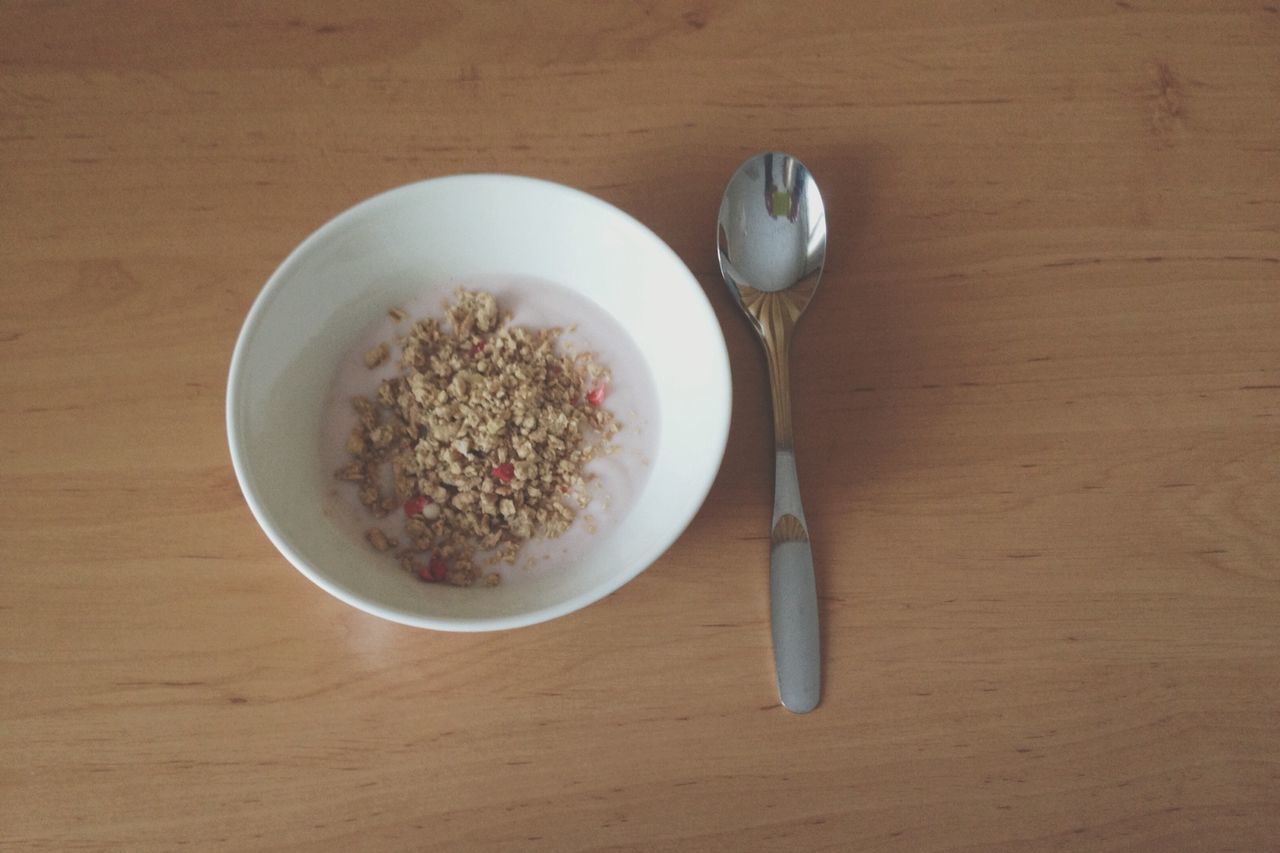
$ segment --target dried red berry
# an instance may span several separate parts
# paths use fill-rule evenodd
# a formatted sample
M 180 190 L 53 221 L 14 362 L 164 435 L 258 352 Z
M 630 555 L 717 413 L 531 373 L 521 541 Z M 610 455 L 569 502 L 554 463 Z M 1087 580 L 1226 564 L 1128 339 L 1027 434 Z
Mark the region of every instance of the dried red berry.
M 513 463 L 507 462 L 494 467 L 491 472 L 492 476 L 503 482 L 509 482 L 513 479 L 515 471 Z
M 472 355 L 476 355 L 483 351 L 487 344 L 487 340 L 482 338 L 472 344 L 470 351 Z
M 603 403 L 606 393 L 606 386 L 602 383 L 592 388 L 586 395 L 586 400 L 590 405 L 598 407 Z
M 419 495 L 408 499 L 403 506 L 406 517 L 411 518 L 420 514 L 427 504 L 428 500 L 425 496 Z
M 442 559 L 433 555 L 427 564 L 420 566 L 417 570 L 417 574 L 423 581 L 430 582 L 441 582 L 445 580 L 447 576 L 447 563 Z

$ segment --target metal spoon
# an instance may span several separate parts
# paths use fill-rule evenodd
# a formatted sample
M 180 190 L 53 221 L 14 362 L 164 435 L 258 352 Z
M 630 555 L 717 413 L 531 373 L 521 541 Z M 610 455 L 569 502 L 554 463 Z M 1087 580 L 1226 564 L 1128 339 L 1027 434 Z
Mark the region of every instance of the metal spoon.
M 790 344 L 795 324 L 814 295 L 824 263 L 827 235 L 824 206 L 817 186 L 801 161 L 781 152 L 756 154 L 740 166 L 727 185 L 719 211 L 717 240 L 720 269 L 729 289 L 754 326 L 766 351 L 773 404 L 775 451 L 775 487 L 772 523 L 770 577 L 772 634 L 776 672 L 781 703 L 792 712 L 805 713 L 815 708 L 820 698 L 820 660 L 817 600 L 811 550 L 801 502 L 795 467 L 788 370 Z

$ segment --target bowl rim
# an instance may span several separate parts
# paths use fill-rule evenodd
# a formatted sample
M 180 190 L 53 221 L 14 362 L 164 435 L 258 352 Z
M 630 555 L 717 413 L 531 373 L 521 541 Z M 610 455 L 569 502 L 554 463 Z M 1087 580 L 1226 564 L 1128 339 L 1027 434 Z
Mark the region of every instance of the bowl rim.
M 240 329 L 229 364 L 225 400 L 225 416 L 229 450 L 238 485 L 257 524 L 281 555 L 311 582 L 344 603 L 366 613 L 401 625 L 453 632 L 476 632 L 506 630 L 533 625 L 573 613 L 607 597 L 650 567 L 682 536 L 702 509 L 723 464 L 731 422 L 732 400 L 732 375 L 725 337 L 709 299 L 694 273 L 672 248 L 649 227 L 613 204 L 580 189 L 541 178 L 497 172 L 454 173 L 423 179 L 387 189 L 345 208 L 307 235 L 275 268 L 255 298 Z M 576 199 L 628 224 L 686 273 L 695 295 L 694 303 L 717 333 L 713 339 L 714 363 L 707 367 L 717 373 L 726 392 L 713 420 L 705 425 L 716 429 L 711 438 L 715 462 L 704 481 L 689 484 L 696 499 L 691 513 L 663 537 L 655 540 L 633 567 L 569 599 L 520 614 L 495 617 L 463 617 L 427 616 L 381 605 L 354 594 L 313 567 L 297 553 L 273 524 L 250 474 L 244 436 L 237 425 L 246 355 L 268 308 L 280 292 L 289 273 L 314 246 L 358 218 L 429 185 L 478 181 L 528 185 Z

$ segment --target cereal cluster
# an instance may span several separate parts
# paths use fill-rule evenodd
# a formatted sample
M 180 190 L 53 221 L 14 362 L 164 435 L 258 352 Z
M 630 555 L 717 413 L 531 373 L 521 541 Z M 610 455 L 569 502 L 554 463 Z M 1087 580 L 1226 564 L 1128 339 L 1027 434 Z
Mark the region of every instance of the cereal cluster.
M 375 395 L 352 400 L 359 421 L 346 443 L 352 460 L 337 472 L 338 478 L 358 483 L 361 503 L 380 519 L 403 509 L 403 528 L 393 535 L 375 525 L 365 534 L 372 548 L 397 555 L 402 566 L 425 580 L 465 586 L 482 579 L 481 554 L 512 563 L 520 547 L 531 538 L 561 536 L 589 501 L 584 465 L 599 454 L 608 452 L 620 425 L 602 404 L 611 377 L 590 353 L 566 354 L 558 345 L 561 329 L 529 329 L 510 325 L 490 293 L 458 291 L 446 306 L 447 326 L 431 318 L 418 320 L 400 342 L 399 373 L 379 385 Z M 391 347 L 385 342 L 365 353 L 365 365 L 373 369 L 391 358 Z M 482 580 L 495 584 L 500 576 L 489 572 Z

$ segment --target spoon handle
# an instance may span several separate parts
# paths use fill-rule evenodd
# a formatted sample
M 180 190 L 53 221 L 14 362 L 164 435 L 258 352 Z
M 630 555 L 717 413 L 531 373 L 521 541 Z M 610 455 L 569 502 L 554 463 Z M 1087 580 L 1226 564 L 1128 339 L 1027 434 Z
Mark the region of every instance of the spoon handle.
M 818 610 L 812 553 L 801 501 L 793 449 L 788 374 L 789 334 L 765 336 L 774 409 L 775 455 L 774 505 L 771 540 L 770 580 L 771 622 L 776 674 L 781 702 L 789 711 L 807 714 L 819 703 L 821 671 Z
M 776 453 L 775 478 L 775 500 L 770 569 L 772 635 L 776 670 L 781 702 L 792 712 L 805 713 L 817 706 L 820 695 L 820 656 L 817 599 L 811 548 L 801 506 L 793 451 L 780 449 Z

